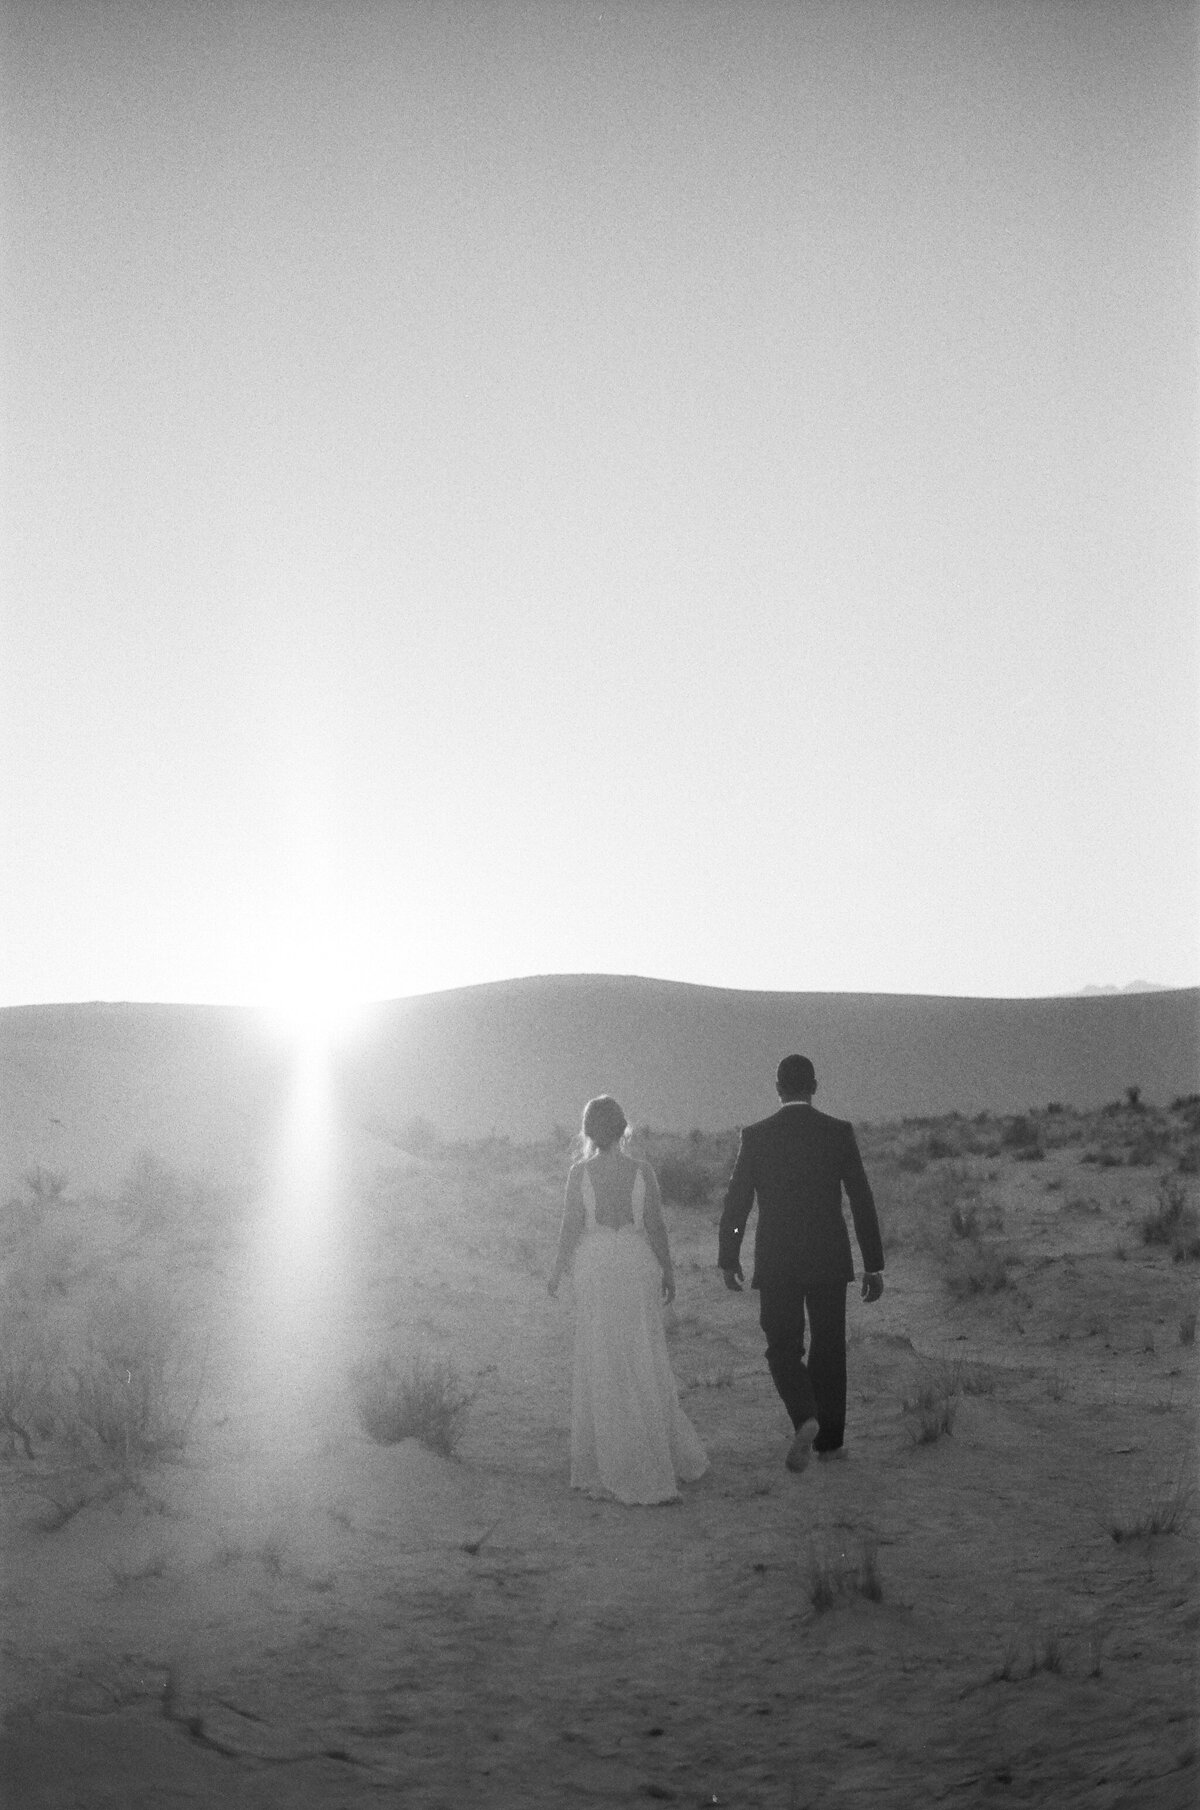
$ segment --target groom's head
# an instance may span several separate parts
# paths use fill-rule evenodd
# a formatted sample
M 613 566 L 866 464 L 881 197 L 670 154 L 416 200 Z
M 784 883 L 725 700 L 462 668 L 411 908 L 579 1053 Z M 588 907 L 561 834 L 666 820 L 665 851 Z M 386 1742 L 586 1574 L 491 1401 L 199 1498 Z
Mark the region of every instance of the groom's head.
M 776 1087 L 781 1100 L 810 1100 L 816 1089 L 816 1075 L 812 1062 L 805 1056 L 793 1054 L 784 1057 L 777 1066 Z

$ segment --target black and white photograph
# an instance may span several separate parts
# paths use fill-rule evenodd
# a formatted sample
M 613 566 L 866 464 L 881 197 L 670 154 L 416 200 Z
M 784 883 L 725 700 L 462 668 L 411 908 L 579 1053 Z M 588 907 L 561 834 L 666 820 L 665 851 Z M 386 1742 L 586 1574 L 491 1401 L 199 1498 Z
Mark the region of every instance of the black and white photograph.
M 1194 1810 L 1200 1785 L 1200 9 L 1195 0 L 0 0 L 0 1800 L 7 1810 L 576 1810 L 664 1802 L 689 1810 Z

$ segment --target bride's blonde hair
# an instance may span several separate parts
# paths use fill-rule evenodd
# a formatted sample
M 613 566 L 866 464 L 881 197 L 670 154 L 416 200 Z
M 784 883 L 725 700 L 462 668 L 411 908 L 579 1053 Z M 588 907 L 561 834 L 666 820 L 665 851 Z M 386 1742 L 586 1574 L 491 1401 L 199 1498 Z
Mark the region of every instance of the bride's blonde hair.
M 627 1117 L 619 1103 L 612 1095 L 602 1095 L 589 1100 L 584 1108 L 579 1139 L 581 1154 L 585 1157 L 621 1143 L 627 1137 L 629 1129 Z

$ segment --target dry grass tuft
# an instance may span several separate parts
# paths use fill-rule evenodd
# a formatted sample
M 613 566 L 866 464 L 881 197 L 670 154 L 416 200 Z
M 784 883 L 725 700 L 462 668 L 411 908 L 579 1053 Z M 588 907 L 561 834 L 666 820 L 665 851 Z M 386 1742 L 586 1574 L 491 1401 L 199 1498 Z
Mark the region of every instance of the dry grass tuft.
M 878 1542 L 872 1534 L 865 1534 L 861 1536 L 858 1560 L 851 1559 L 843 1549 L 835 1553 L 814 1548 L 810 1556 L 809 1571 L 809 1601 L 817 1614 L 826 1613 L 847 1598 L 858 1594 L 872 1602 L 881 1602 L 884 1592 L 878 1565 Z
M 1130 1519 L 1113 1522 L 1110 1530 L 1113 1541 L 1119 1543 L 1183 1531 L 1191 1515 L 1195 1489 L 1188 1477 L 1182 1476 L 1173 1483 L 1155 1485 L 1139 1509 Z
M 25 1171 L 23 1179 L 32 1196 L 39 1202 L 55 1201 L 61 1198 L 65 1191 L 68 1178 L 64 1171 L 51 1169 L 39 1164 Z
M 927 1364 L 919 1371 L 914 1395 L 905 1399 L 903 1406 L 908 1419 L 909 1436 L 915 1444 L 929 1444 L 952 1432 L 957 1412 L 961 1387 L 961 1364 L 943 1362 Z
M 448 1359 L 433 1359 L 418 1354 L 402 1371 L 390 1356 L 355 1366 L 349 1375 L 360 1422 L 370 1438 L 380 1444 L 393 1444 L 412 1437 L 434 1452 L 448 1457 L 456 1449 L 464 1430 L 467 1412 L 476 1396 L 466 1388 L 454 1363 Z
M 1061 1674 L 1065 1669 L 1066 1650 L 1064 1638 L 1060 1632 L 1052 1630 L 1024 1641 L 1011 1637 L 1006 1644 L 1000 1661 L 991 1674 L 991 1682 L 1019 1682 L 1042 1672 Z M 1098 1676 L 1099 1672 L 1094 1670 L 1091 1676 Z
M 168 1296 L 147 1287 L 121 1289 L 88 1305 L 82 1355 L 69 1369 L 67 1383 L 59 1402 L 57 1419 L 69 1442 L 100 1462 L 131 1471 L 156 1460 L 178 1456 L 184 1449 L 198 1404 L 204 1366 L 191 1363 L 180 1331 L 177 1313 Z
M 1158 1185 L 1156 1207 L 1143 1218 L 1141 1225 L 1142 1242 L 1149 1245 L 1164 1245 L 1169 1247 L 1175 1261 L 1200 1258 L 1200 1217 L 1190 1199 L 1187 1185 L 1174 1176 L 1162 1176 Z
M 48 1408 L 45 1352 L 38 1331 L 6 1313 L 0 1335 L 0 1434 L 4 1436 L 6 1457 L 14 1456 L 18 1446 L 26 1459 L 34 1459 L 34 1440 L 45 1430 Z
M 960 1298 L 997 1293 L 1010 1288 L 1009 1257 L 998 1245 L 983 1242 L 975 1237 L 968 1237 L 961 1240 L 950 1252 L 946 1272 L 946 1283 L 951 1293 Z

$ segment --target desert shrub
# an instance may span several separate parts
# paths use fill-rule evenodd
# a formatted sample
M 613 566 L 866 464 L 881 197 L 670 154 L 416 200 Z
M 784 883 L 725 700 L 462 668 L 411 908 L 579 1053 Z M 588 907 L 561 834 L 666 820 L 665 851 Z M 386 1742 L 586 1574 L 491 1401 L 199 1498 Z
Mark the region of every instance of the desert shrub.
M 42 1342 L 32 1328 L 16 1319 L 8 1301 L 0 1321 L 0 1434 L 4 1438 L 7 1456 L 14 1456 L 18 1448 L 26 1458 L 34 1458 L 34 1439 L 47 1431 L 46 1362 Z
M 1152 1165 L 1170 1152 L 1172 1144 L 1172 1135 L 1169 1127 L 1157 1122 L 1140 1122 L 1138 1132 L 1128 1145 L 1125 1159 L 1128 1165 L 1147 1167 Z
M 23 1179 L 32 1196 L 36 1199 L 45 1202 L 58 1200 L 64 1193 L 67 1181 L 66 1172 L 37 1165 L 25 1171 Z
M 1041 1671 L 1058 1674 L 1064 1670 L 1065 1650 L 1062 1634 L 1051 1629 L 1040 1640 L 1034 1644 L 1031 1655 L 1031 1674 Z
M 857 1579 L 858 1593 L 871 1601 L 880 1602 L 883 1597 L 883 1587 L 878 1565 L 878 1542 L 872 1535 L 864 1535 L 861 1542 L 860 1560 Z
M 843 1550 L 836 1553 L 814 1548 L 810 1553 L 808 1584 L 809 1602 L 818 1614 L 826 1613 L 844 1598 L 857 1594 L 875 1602 L 882 1601 L 883 1588 L 877 1560 L 878 1542 L 871 1534 L 861 1536 L 859 1559 L 851 1559 Z
M 880 1175 L 877 1193 L 886 1251 L 905 1244 L 939 1252 L 945 1243 L 947 1219 L 965 1224 L 978 1218 L 981 1209 L 977 1206 L 983 1183 L 977 1167 L 963 1161 L 939 1161 L 925 1168 L 924 1172 L 913 1176 L 893 1167 Z
M 47 1218 L 47 1210 L 62 1197 L 59 1193 L 52 1193 L 43 1180 L 46 1172 L 40 1169 L 30 1169 L 23 1177 L 24 1193 L 11 1195 L 0 1210 L 0 1243 L 10 1248 L 28 1243 L 41 1237 Z
M 55 1428 L 96 1462 L 131 1470 L 156 1460 L 178 1455 L 184 1449 L 198 1403 L 204 1364 L 192 1357 L 175 1304 L 165 1295 L 146 1286 L 119 1289 L 90 1303 L 86 1314 L 81 1355 L 70 1365 L 55 1408 Z
M 709 1169 L 689 1157 L 666 1157 L 655 1167 L 662 1199 L 686 1208 L 702 1207 L 708 1204 L 718 1179 Z
M 930 1160 L 942 1160 L 956 1157 L 959 1153 L 958 1143 L 941 1131 L 930 1131 L 926 1141 L 926 1151 Z
M 1165 1176 L 1159 1180 L 1157 1206 L 1141 1221 L 1141 1234 L 1144 1244 L 1169 1246 L 1176 1261 L 1200 1257 L 1200 1217 L 1189 1199 L 1187 1187 L 1175 1177 Z
M 1111 1143 L 1105 1143 L 1098 1147 L 1092 1147 L 1080 1155 L 1080 1163 L 1107 1168 L 1123 1167 L 1125 1163 L 1125 1155 L 1123 1150 Z
M 456 1449 L 464 1430 L 466 1413 L 476 1397 L 465 1386 L 455 1365 L 448 1359 L 434 1359 L 417 1354 L 402 1371 L 391 1356 L 355 1366 L 349 1376 L 360 1422 L 368 1436 L 379 1444 L 393 1444 L 411 1438 L 447 1457 Z
M 1045 1151 L 1040 1128 L 1036 1119 L 1032 1115 L 1020 1114 L 1011 1116 L 1006 1120 L 1001 1135 L 1001 1148 L 1018 1161 L 1039 1161 L 1044 1159 Z
M 1005 1252 L 993 1244 L 986 1244 L 974 1237 L 960 1241 L 951 1252 L 946 1275 L 947 1285 L 952 1293 L 960 1298 L 1001 1292 L 1010 1286 L 1009 1263 Z
M 1172 1101 L 1170 1111 L 1181 1119 L 1183 1133 L 1193 1138 L 1200 1133 L 1200 1095 L 1191 1094 L 1177 1097 Z M 1185 1146 L 1180 1158 L 1180 1168 L 1187 1164 L 1187 1172 L 1195 1172 L 1200 1163 L 1195 1143 Z
M 1115 1543 L 1183 1531 L 1191 1514 L 1195 1488 L 1186 1474 L 1173 1482 L 1152 1485 L 1140 1507 L 1126 1518 L 1114 1521 L 1110 1530 Z
M 1039 1637 L 1034 1636 L 1024 1643 L 1014 1638 L 1007 1642 L 1001 1660 L 991 1674 L 992 1682 L 1016 1682 L 1043 1672 L 1058 1674 L 1064 1670 L 1066 1654 L 1064 1639 L 1060 1632 L 1052 1630 Z M 1093 1676 L 1100 1675 L 1094 1670 Z
M 79 1266 L 80 1238 L 77 1218 L 70 1203 L 61 1199 L 51 1200 L 30 1193 L 9 1199 L 0 1213 L 0 1254 L 3 1258 L 5 1281 L 10 1298 L 3 1308 L 5 1320 L 19 1310 L 18 1300 L 43 1305 L 49 1296 L 66 1294 Z
M 938 1214 L 961 1211 L 964 1203 L 976 1201 L 981 1193 L 981 1181 L 978 1171 L 969 1164 L 957 1161 L 940 1162 L 928 1171 L 917 1185 L 914 1194 L 914 1203 L 928 1207 Z
M 960 1368 L 956 1363 L 925 1364 L 919 1372 L 914 1391 L 903 1403 L 904 1413 L 909 1416 L 908 1427 L 910 1438 L 917 1444 L 935 1443 L 941 1436 L 951 1434 L 957 1413 L 961 1383 Z
M 226 1231 L 239 1205 L 245 1202 L 251 1178 L 248 1174 L 239 1184 L 218 1184 L 199 1169 L 180 1169 L 170 1166 L 151 1149 L 143 1149 L 136 1157 L 110 1206 L 140 1234 L 168 1233 L 172 1237 L 182 1236 L 191 1249 L 206 1249 Z
M 1086 1121 L 1067 1106 L 1051 1102 L 1037 1117 L 1039 1138 L 1044 1147 L 1059 1149 L 1079 1143 L 1085 1135 Z

